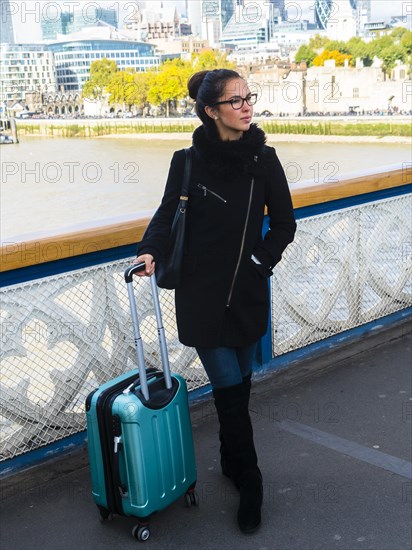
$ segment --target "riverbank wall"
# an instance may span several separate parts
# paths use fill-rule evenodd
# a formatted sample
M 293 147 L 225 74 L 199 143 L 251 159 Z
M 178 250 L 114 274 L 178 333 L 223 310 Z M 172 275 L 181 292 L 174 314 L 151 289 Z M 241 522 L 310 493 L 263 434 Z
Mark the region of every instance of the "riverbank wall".
M 168 135 L 192 134 L 200 122 L 196 119 L 166 119 L 86 119 L 26 120 L 18 121 L 18 131 L 20 136 L 65 137 L 82 137 L 89 138 L 109 136 L 124 136 L 128 137 L 139 136 L 146 138 L 153 135 L 157 138 Z M 256 119 L 260 127 L 269 135 L 284 136 L 315 136 L 328 141 L 330 137 L 363 137 L 372 138 L 372 141 L 390 138 L 402 138 L 402 141 L 391 141 L 405 143 L 412 137 L 411 117 L 381 117 L 362 119 L 350 117 L 313 117 L 306 119 L 296 117 L 285 120 L 284 118 Z

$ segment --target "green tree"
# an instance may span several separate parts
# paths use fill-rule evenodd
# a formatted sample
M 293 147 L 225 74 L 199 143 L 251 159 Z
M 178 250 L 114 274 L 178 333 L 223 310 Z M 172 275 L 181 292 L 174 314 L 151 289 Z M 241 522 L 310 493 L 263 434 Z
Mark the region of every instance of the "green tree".
M 325 36 L 321 36 L 320 34 L 317 34 L 309 40 L 309 45 L 308 43 L 309 48 L 313 49 L 314 50 L 320 50 L 325 48 L 330 40 L 329 38 Z
M 401 36 L 400 43 L 405 50 L 408 55 L 412 55 L 412 31 L 404 29 L 407 31 Z
M 352 66 L 354 66 L 356 58 L 362 59 L 364 66 L 371 66 L 373 61 L 373 57 L 371 54 L 370 46 L 359 37 L 353 37 L 347 42 L 348 52 L 352 57 Z
M 327 50 L 332 51 L 338 51 L 341 53 L 346 54 L 350 54 L 350 49 L 347 42 L 336 40 L 332 40 L 334 41 L 329 41 L 327 44 Z
M 118 71 L 118 67 L 114 61 L 103 58 L 103 59 L 94 61 L 91 65 L 89 79 L 83 84 L 82 94 L 84 98 L 96 100 L 101 102 L 106 92 L 106 89 L 113 75 Z
M 394 41 L 393 40 L 390 36 L 386 35 L 381 37 L 380 37 L 373 40 L 369 43 L 370 51 L 372 55 L 377 57 L 381 59 L 381 54 L 384 49 L 389 47 L 393 45 Z
M 398 27 L 394 29 L 393 29 L 390 35 L 392 39 L 396 41 L 401 40 L 402 40 L 403 36 L 409 32 L 407 28 L 403 27 Z
M 403 47 L 399 45 L 393 44 L 389 46 L 382 51 L 380 57 L 383 63 L 382 67 L 385 73 L 385 74 L 389 75 L 395 66 L 398 60 L 404 62 L 406 59 L 406 53 Z
M 400 42 L 401 46 L 404 50 L 406 54 L 405 57 L 405 61 L 408 65 L 408 77 L 411 78 L 412 68 L 412 32 L 408 29 L 402 36 Z
M 313 61 L 317 55 L 317 53 L 311 48 L 307 45 L 301 45 L 298 50 L 295 56 L 295 60 L 298 64 L 302 61 L 306 61 L 308 67 L 312 66 L 313 62 Z

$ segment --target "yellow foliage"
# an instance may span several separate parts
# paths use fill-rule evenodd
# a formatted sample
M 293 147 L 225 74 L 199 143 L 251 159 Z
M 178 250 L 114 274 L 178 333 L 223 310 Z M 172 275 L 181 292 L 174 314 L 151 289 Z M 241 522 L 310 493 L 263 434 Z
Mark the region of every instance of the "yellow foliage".
M 342 53 L 336 50 L 330 51 L 325 49 L 322 53 L 316 56 L 313 61 L 313 66 L 323 66 L 325 61 L 331 59 L 335 60 L 336 66 L 343 66 L 346 59 L 350 62 L 352 58 L 352 55 Z
M 198 54 L 193 54 L 192 59 L 193 72 L 197 72 L 203 70 L 210 70 L 223 68 L 230 69 L 236 69 L 236 65 L 233 63 L 227 60 L 227 54 L 219 51 L 213 50 L 206 50 Z

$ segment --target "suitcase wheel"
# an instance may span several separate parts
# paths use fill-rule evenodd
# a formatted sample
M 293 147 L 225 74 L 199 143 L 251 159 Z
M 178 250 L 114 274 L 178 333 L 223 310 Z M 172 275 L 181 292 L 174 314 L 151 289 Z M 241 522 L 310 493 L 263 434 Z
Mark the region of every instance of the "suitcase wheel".
M 184 496 L 185 500 L 185 503 L 186 507 L 197 506 L 199 505 L 199 498 L 197 492 L 193 489 L 191 489 L 186 492 Z
M 132 536 L 136 539 L 141 542 L 144 542 L 148 540 L 150 536 L 150 531 L 147 525 L 143 524 L 138 524 L 133 527 L 132 532 Z
M 102 523 L 107 521 L 111 521 L 113 519 L 113 515 L 110 511 L 103 507 L 98 505 L 99 513 L 99 518 Z

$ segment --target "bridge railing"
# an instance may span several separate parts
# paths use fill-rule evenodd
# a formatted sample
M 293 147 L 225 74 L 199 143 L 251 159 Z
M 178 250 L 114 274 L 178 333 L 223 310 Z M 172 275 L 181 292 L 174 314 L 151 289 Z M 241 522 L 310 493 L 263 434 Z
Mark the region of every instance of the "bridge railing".
M 49 455 L 84 439 L 84 404 L 87 394 L 98 385 L 119 374 L 136 367 L 133 338 L 123 271 L 134 256 L 135 244 L 141 237 L 148 221 L 148 217 L 95 228 L 22 242 L 2 243 L 1 326 L 0 415 L 2 472 L 9 473 L 36 457 Z M 410 306 L 412 293 L 411 270 L 412 247 L 411 236 L 411 174 L 408 166 L 393 166 L 384 172 L 363 174 L 334 184 L 313 186 L 307 183 L 291 189 L 298 222 L 296 238 L 276 268 L 270 284 L 271 310 L 268 332 L 261 342 L 256 372 L 284 367 L 292 353 L 399 312 L 404 315 Z M 208 381 L 195 351 L 180 344 L 177 337 L 173 292 L 162 290 L 160 294 L 172 370 L 184 375 L 193 396 L 205 392 Z M 153 307 L 146 279 L 135 279 L 136 293 L 148 368 L 160 364 Z

